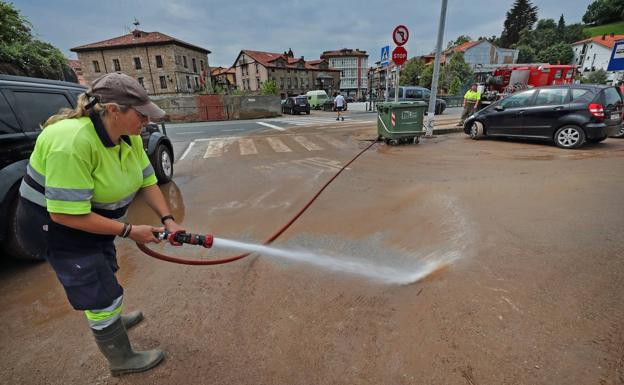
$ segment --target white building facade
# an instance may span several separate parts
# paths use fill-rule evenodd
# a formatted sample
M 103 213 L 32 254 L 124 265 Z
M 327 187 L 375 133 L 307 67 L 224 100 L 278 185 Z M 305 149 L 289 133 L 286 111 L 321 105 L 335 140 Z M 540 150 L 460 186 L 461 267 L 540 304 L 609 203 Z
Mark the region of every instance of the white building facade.
M 336 51 L 326 51 L 321 55 L 321 59 L 327 60 L 330 67 L 341 71 L 340 84 L 340 91 L 345 97 L 349 96 L 356 99 L 364 98 L 366 94 L 368 86 L 368 56 L 366 52 L 358 49 L 343 49 Z
M 574 55 L 572 64 L 576 65 L 580 73 L 585 76 L 592 72 L 602 69 L 606 71 L 607 69 L 613 47 L 616 41 L 620 40 L 624 40 L 624 35 L 616 35 L 615 34 L 598 36 L 571 44 Z M 609 83 L 613 83 L 624 78 L 622 72 L 607 72 L 607 78 Z

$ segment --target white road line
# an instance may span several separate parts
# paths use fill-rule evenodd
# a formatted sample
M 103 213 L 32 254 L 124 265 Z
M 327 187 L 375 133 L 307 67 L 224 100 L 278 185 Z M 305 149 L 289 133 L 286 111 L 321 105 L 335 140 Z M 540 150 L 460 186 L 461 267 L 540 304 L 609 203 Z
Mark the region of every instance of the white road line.
M 230 129 L 220 130 L 223 132 L 227 132 L 242 131 L 246 129 L 241 128 L 237 128 L 239 129 Z
M 192 131 L 188 132 L 177 132 L 174 134 L 181 135 L 192 134 L 196 134 L 203 133 L 202 131 Z
M 220 140 L 215 140 L 209 142 L 205 153 L 203 157 L 206 158 L 219 157 L 224 154 L 223 153 L 224 148 L 226 143 L 226 141 Z
M 315 151 L 322 150 L 322 148 L 307 139 L 306 137 L 302 136 L 296 136 L 292 138 L 305 148 L 310 151 Z
M 268 137 L 266 139 L 269 144 L 275 152 L 292 152 L 292 150 L 288 147 L 280 140 L 276 138 Z
M 182 155 L 179 159 L 180 160 L 184 160 L 185 158 L 191 150 L 192 148 L 195 144 L 194 140 L 193 142 L 190 142 L 188 146 Z
M 346 144 L 345 143 L 327 135 L 317 135 L 317 137 L 318 137 L 329 144 L 337 148 L 345 148 Z
M 240 151 L 240 155 L 246 155 L 257 154 L 258 152 L 256 147 L 252 139 L 240 139 L 238 140 Z
M 258 124 L 267 127 L 275 129 L 279 131 L 284 131 L 287 129 L 277 126 L 268 123 L 262 122 L 255 122 Z

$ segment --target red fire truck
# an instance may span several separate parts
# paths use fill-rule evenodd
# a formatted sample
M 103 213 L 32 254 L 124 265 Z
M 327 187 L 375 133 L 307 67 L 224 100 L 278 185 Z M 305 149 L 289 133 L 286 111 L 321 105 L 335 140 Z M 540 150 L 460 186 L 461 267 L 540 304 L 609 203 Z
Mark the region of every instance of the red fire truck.
M 523 65 L 506 66 L 496 68 L 486 80 L 485 85 L 486 89 L 481 98 L 481 107 L 484 107 L 501 98 L 515 92 L 529 88 L 539 86 L 569 84 L 573 83 L 576 69 L 575 65 L 527 64 Z

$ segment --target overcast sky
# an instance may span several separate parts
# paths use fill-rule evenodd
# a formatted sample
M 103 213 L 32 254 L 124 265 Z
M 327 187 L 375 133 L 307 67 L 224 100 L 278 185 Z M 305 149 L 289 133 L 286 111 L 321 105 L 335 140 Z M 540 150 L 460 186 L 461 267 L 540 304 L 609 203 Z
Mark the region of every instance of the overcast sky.
M 410 37 L 406 47 L 410 57 L 431 52 L 435 46 L 441 0 L 395 0 L 391 1 L 349 0 L 299 0 L 277 1 L 245 0 L 124 0 L 93 1 L 57 0 L 12 0 L 14 4 L 33 25 L 34 32 L 39 38 L 56 46 L 71 58 L 77 58 L 70 48 L 123 35 L 129 32 L 135 17 L 141 22 L 140 29 L 146 31 L 158 31 L 187 42 L 210 50 L 209 61 L 211 66 L 231 66 L 241 48 L 280 53 L 292 47 L 295 56 L 304 56 L 306 60 L 318 59 L 323 51 L 344 48 L 359 48 L 369 52 L 369 66 L 379 59 L 381 45 L 392 44 L 391 33 L 396 24 L 404 24 L 409 28 Z M 475 0 L 469 1 L 449 0 L 444 44 L 458 36 L 464 34 L 476 39 L 480 36 L 500 35 L 506 14 L 514 0 Z M 538 18 L 558 18 L 563 13 L 567 24 L 580 21 L 591 0 L 532 0 L 539 8 Z

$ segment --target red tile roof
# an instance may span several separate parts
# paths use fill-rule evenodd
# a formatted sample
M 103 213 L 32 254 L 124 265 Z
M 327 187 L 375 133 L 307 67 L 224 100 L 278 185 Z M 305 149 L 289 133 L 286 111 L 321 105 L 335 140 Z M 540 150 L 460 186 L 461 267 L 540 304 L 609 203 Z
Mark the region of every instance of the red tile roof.
M 235 71 L 233 67 L 226 68 L 224 67 L 211 67 L 211 74 L 212 76 L 216 76 L 226 74 L 235 74 Z
M 275 63 L 280 59 L 285 62 L 284 68 L 290 68 L 294 69 L 298 68 L 297 63 L 304 62 L 304 68 L 310 70 L 319 70 L 318 65 L 325 60 L 306 61 L 302 58 L 292 58 L 284 54 L 275 53 L 259 51 L 246 50 L 242 50 L 241 53 L 244 53 L 267 68 L 282 68 Z M 329 68 L 326 71 L 338 71 L 340 70 Z
M 452 48 L 450 49 L 454 52 L 464 52 L 468 49 L 482 42 L 483 41 L 469 41 Z
M 67 62 L 69 66 L 73 69 L 81 68 L 81 64 L 80 60 L 74 59 L 67 59 Z
M 331 57 L 354 56 L 366 56 L 367 58 L 368 54 L 367 55 L 366 51 L 362 51 L 358 49 L 351 49 L 343 48 L 343 49 L 331 51 L 325 51 L 321 54 L 321 58 L 323 59 Z
M 71 48 L 71 51 L 76 52 L 94 50 L 128 47 L 137 46 L 171 44 L 176 44 L 208 54 L 212 52 L 205 49 L 185 42 L 159 32 L 147 32 L 136 30 L 131 33 L 114 38 L 102 41 Z
M 613 35 L 595 36 L 591 38 L 578 41 L 571 44 L 573 45 L 590 42 L 591 41 L 595 43 L 599 44 L 607 48 L 612 49 L 616 41 L 620 40 L 624 40 L 624 35 Z

